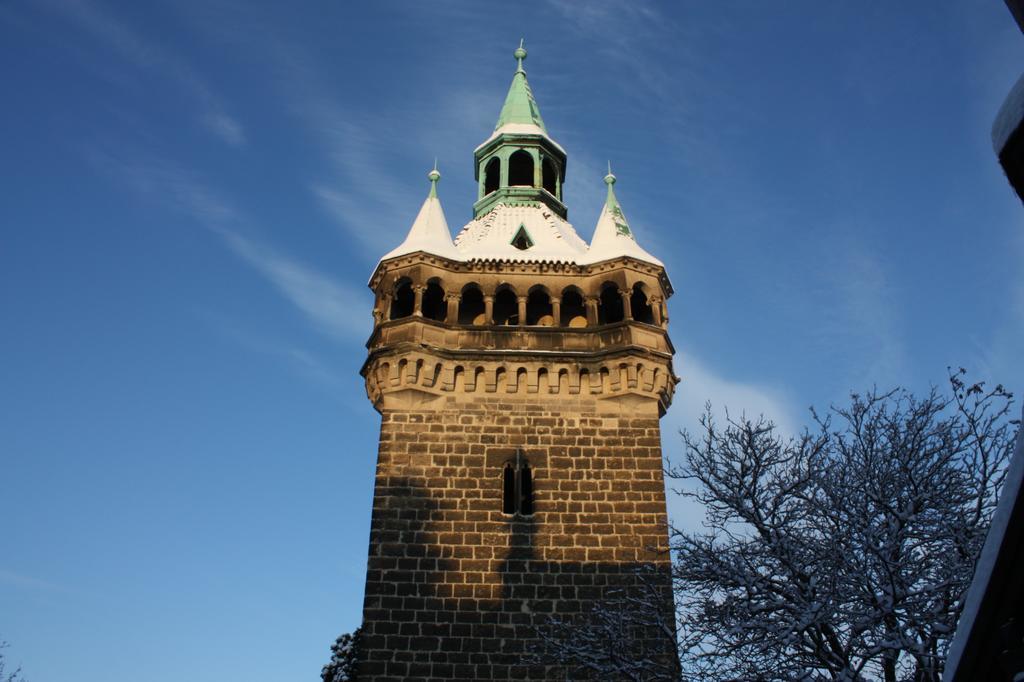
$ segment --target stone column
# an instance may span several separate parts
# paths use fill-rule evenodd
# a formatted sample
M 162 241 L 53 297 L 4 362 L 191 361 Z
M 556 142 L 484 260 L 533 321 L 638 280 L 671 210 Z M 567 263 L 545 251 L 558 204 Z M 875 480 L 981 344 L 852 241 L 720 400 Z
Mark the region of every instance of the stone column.
M 518 326 L 522 326 L 526 324 L 527 301 L 527 297 L 523 296 L 517 297 L 518 305 Z
M 414 305 L 413 316 L 422 317 L 422 301 L 425 288 L 423 285 L 413 285 L 414 297 Z
M 631 308 L 631 295 L 629 291 L 624 291 L 620 290 L 620 295 L 622 300 L 624 316 L 624 320 L 632 320 L 633 316 Z
M 553 322 L 552 326 L 557 327 L 561 325 L 561 320 L 560 299 L 555 296 L 551 296 L 550 301 L 552 308 L 552 312 Z
M 598 299 L 595 297 L 586 297 L 585 302 L 587 322 L 588 326 L 596 326 L 598 323 Z
M 662 325 L 662 311 L 660 298 L 653 296 L 647 301 L 652 311 L 653 321 L 655 325 L 660 326 Z
M 493 316 L 493 309 L 494 297 L 489 295 L 484 295 L 485 311 L 485 319 L 484 323 L 487 325 L 494 325 Z
M 458 310 L 461 299 L 461 294 L 448 294 L 444 297 L 447 303 L 447 309 L 445 321 L 450 324 L 458 324 Z
M 392 295 L 388 293 L 384 293 L 381 297 L 380 319 L 383 321 L 389 320 L 392 301 Z

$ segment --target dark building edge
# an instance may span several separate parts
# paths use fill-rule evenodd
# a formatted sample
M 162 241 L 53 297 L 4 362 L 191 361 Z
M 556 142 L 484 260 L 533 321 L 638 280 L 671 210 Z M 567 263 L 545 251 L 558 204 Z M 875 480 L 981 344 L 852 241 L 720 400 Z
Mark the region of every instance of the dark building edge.
M 1018 439 L 999 503 L 967 596 L 963 613 L 949 651 L 944 682 L 1013 681 L 1024 679 L 1024 494 L 1024 432 Z M 994 150 L 1010 184 L 1024 202 L 1024 75 L 1009 93 L 994 122 L 992 133 Z M 1005 0 L 1020 29 L 1024 32 L 1024 0 Z

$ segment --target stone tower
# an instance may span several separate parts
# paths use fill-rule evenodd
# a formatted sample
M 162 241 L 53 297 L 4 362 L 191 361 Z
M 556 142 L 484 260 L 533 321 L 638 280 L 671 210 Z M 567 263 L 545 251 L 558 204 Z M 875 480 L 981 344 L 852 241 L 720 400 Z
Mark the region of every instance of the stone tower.
M 551 617 L 584 621 L 595 603 L 641 589 L 655 575 L 657 609 L 670 616 L 666 516 L 659 423 L 676 385 L 664 300 L 673 292 L 662 263 L 639 246 L 615 196 L 613 174 L 606 175 L 607 198 L 589 246 L 573 229 L 561 196 L 568 156 L 548 133 L 522 68 L 526 51 L 514 51 L 518 64 L 495 130 L 473 153 L 479 192 L 471 221 L 452 239 L 436 190 L 441 174 L 430 171 L 430 191 L 404 242 L 380 260 L 369 283 L 377 299 L 364 369 L 367 395 L 382 417 L 372 516 L 359 671 L 361 680 L 560 679 L 567 672 L 556 664 L 530 662 L 529 653 L 538 647 L 537 629 Z M 657 656 L 672 656 L 675 644 L 664 634 L 632 643 Z

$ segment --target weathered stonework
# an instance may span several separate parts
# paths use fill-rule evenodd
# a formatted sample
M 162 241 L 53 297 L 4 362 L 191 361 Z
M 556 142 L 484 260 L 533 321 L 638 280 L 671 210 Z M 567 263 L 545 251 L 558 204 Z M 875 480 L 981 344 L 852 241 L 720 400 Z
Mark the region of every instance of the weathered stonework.
M 594 302 L 609 284 L 629 293 L 640 282 L 657 305 L 671 293 L 662 270 L 626 259 L 593 267 L 541 270 L 534 264 L 503 264 L 499 272 L 487 272 L 485 266 L 445 267 L 445 261 L 421 253 L 381 264 L 370 283 L 377 291 L 376 325 L 363 371 L 368 396 L 382 416 L 365 599 L 360 680 L 454 680 L 563 679 L 567 671 L 554 664 L 531 663 L 529 654 L 537 645 L 537 629 L 551 616 L 582 618 L 613 590 L 638 590 L 637 567 L 654 565 L 663 579 L 665 613 L 673 608 L 668 583 L 667 527 L 659 422 L 676 385 L 664 313 L 646 324 L 629 318 L 597 325 L 601 311 L 593 304 L 585 327 L 533 325 L 458 324 L 458 293 L 470 282 L 486 292 L 502 287 L 560 292 L 570 286 Z M 529 517 L 502 513 L 502 470 L 517 455 L 526 459 L 534 473 L 534 511 Z M 443 283 L 446 300 L 442 321 L 423 317 L 421 295 L 408 315 L 390 320 L 394 288 L 404 282 L 414 288 L 429 280 Z M 673 642 L 650 641 L 650 649 L 671 656 Z
M 358 672 L 359 680 L 551 680 L 586 677 L 561 661 L 537 657 L 542 633 L 552 616 L 582 628 L 598 605 L 637 596 L 664 622 L 673 622 L 659 420 L 670 404 L 676 384 L 665 302 L 673 292 L 661 261 L 639 246 L 617 199 L 611 170 L 604 178 L 608 194 L 589 245 L 574 231 L 562 200 L 567 154 L 548 134 L 522 68 L 526 53 L 522 45 L 514 53 L 518 65 L 494 133 L 473 152 L 479 191 L 472 218 L 453 241 L 437 193 L 438 169 L 428 172 L 431 189 L 405 240 L 384 256 L 372 276 L 374 329 L 362 371 L 369 399 L 382 416 Z M 616 645 L 647 658 L 675 662 L 675 640 L 670 631 L 642 626 Z

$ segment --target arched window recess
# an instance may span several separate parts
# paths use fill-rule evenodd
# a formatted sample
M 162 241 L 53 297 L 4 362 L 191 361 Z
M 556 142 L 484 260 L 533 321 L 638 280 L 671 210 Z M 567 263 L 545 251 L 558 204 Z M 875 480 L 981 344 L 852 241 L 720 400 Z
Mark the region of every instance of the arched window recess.
M 525 516 L 532 515 L 534 507 L 532 471 L 521 449 L 517 449 L 515 459 L 507 462 L 503 470 L 503 513 L 510 515 Z
M 534 160 L 530 153 L 524 150 L 518 150 L 509 156 L 508 167 L 508 184 L 511 186 L 534 186 Z
M 500 180 L 500 160 L 496 157 L 486 163 L 484 174 L 484 196 L 491 194 L 499 188 Z

